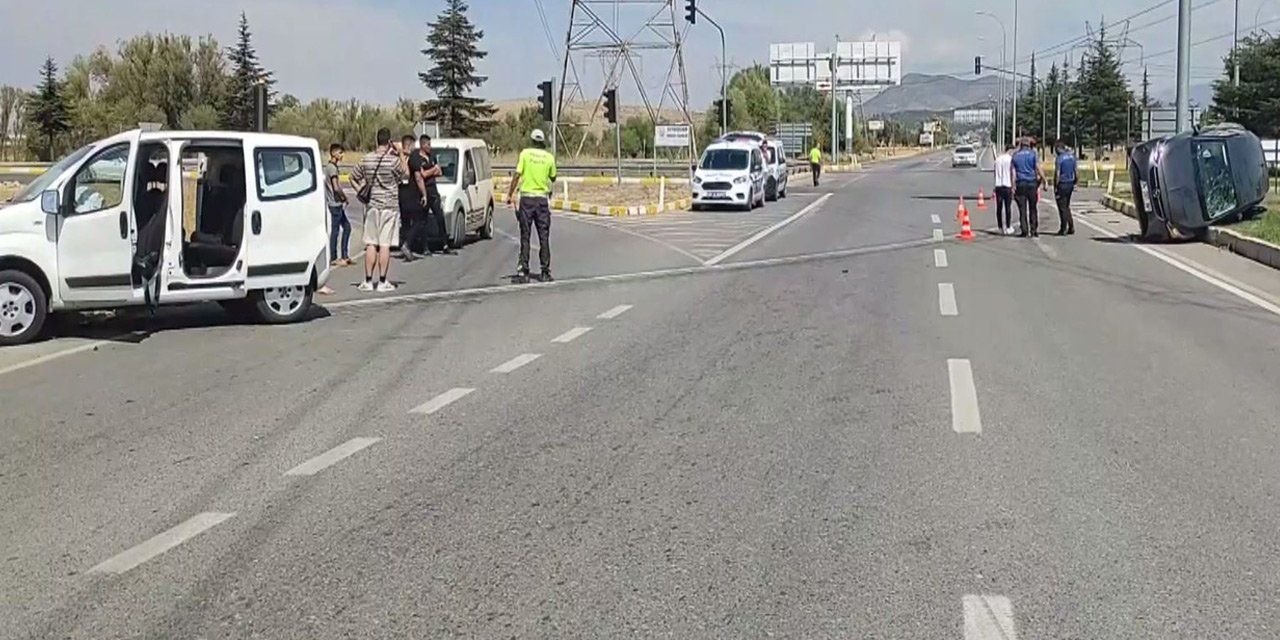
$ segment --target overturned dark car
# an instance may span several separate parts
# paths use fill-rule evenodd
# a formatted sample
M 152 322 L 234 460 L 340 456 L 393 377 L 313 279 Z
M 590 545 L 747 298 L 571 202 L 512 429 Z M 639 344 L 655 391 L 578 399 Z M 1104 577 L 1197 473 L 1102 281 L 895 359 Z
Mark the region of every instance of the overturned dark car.
M 1135 146 L 1130 154 L 1129 171 L 1141 238 L 1149 240 L 1174 240 L 1200 237 L 1211 224 L 1248 217 L 1256 214 L 1268 191 L 1268 169 L 1259 138 L 1239 125 L 1226 124 L 1151 140 Z

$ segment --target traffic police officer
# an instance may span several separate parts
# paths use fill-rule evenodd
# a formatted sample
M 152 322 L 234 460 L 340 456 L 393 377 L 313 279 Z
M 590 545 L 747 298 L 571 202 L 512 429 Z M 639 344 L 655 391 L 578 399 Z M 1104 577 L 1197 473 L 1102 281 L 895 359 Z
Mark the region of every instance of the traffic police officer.
M 536 228 L 540 244 L 541 282 L 551 282 L 550 219 L 549 197 L 557 174 L 555 157 L 546 149 L 547 144 L 544 132 L 535 128 L 531 135 L 532 145 L 520 152 L 515 175 L 511 182 L 507 196 L 508 202 L 512 202 L 518 187 L 521 196 L 515 207 L 521 233 L 518 269 L 516 277 L 517 282 L 528 282 L 530 274 L 529 267 L 531 231 Z
M 819 181 L 821 170 L 822 151 L 815 145 L 810 152 L 809 156 L 811 175 L 812 173 L 813 186 L 815 187 L 819 186 Z

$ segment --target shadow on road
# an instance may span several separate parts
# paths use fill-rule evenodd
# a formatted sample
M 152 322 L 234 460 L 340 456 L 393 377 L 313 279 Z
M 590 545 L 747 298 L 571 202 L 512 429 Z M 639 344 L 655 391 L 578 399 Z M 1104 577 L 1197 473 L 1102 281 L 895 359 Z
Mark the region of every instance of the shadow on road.
M 65 314 L 54 316 L 39 340 L 44 341 L 60 338 L 78 338 L 109 341 L 124 344 L 139 344 L 155 334 L 167 331 L 254 325 L 258 323 L 236 317 L 215 304 L 195 304 L 163 308 L 153 314 L 144 309 L 135 308 L 109 312 L 86 314 Z M 310 309 L 304 323 L 329 317 L 333 315 L 318 300 Z

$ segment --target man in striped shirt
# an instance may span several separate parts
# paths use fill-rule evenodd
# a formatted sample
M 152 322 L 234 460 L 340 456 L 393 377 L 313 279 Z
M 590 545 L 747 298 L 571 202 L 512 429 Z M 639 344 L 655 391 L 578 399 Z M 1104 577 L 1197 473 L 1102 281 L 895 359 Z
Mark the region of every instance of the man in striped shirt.
M 358 287 L 362 291 L 392 292 L 397 287 L 388 280 L 391 246 L 399 244 L 400 221 L 398 191 L 401 181 L 408 175 L 407 154 L 391 141 L 391 130 L 382 127 L 377 133 L 377 149 L 365 155 L 353 169 L 350 175 L 351 182 L 358 194 L 368 186 L 370 191 L 366 209 L 363 233 L 365 248 L 365 281 Z M 378 284 L 373 283 L 375 274 L 378 278 Z

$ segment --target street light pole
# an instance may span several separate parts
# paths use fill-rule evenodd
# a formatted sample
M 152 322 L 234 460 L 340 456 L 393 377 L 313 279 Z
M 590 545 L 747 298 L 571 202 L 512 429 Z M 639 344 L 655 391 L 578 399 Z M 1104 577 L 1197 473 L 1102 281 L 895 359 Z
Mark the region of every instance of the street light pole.
M 1238 53 L 1239 37 L 1239 10 L 1240 0 L 1235 0 L 1234 7 L 1234 15 L 1233 38 L 1232 50 L 1233 68 L 1233 86 L 1238 88 L 1240 84 L 1240 66 Z
M 1000 102 L 997 111 L 998 128 L 997 145 L 1003 150 L 1005 141 L 1005 127 L 1007 96 L 1007 79 L 1003 73 L 1000 76 Z M 1008 35 L 1002 20 L 994 14 L 984 11 L 977 11 L 977 15 L 988 17 L 996 21 L 1002 31 L 1001 62 L 1001 69 L 1007 70 Z
M 835 46 L 831 53 L 831 86 L 830 93 L 832 105 L 831 122 L 831 127 L 830 132 L 831 138 L 832 160 L 833 165 L 838 163 L 839 142 L 838 141 L 837 103 L 838 69 L 839 64 L 838 53 L 840 41 L 838 33 L 835 39 Z
M 1013 74 L 1012 87 L 1012 136 L 1016 140 L 1018 136 L 1018 94 L 1017 69 L 1018 65 L 1017 50 L 1018 22 L 1018 10 L 1019 4 L 1018 0 L 1014 0 L 1012 48 Z
M 1190 118 L 1190 59 L 1191 37 L 1191 13 L 1192 5 L 1191 0 L 1179 0 L 1177 51 L 1176 120 L 1175 132 L 1180 133 L 1187 129 Z
M 721 135 L 728 133 L 728 117 L 727 88 L 727 72 L 728 62 L 726 56 L 726 44 L 725 33 L 721 25 L 699 8 L 695 10 L 719 31 L 721 42 L 722 53 L 721 58 L 721 90 L 720 94 L 722 117 L 722 123 Z

